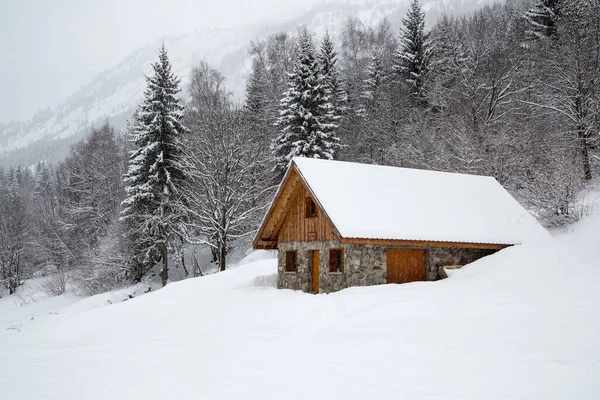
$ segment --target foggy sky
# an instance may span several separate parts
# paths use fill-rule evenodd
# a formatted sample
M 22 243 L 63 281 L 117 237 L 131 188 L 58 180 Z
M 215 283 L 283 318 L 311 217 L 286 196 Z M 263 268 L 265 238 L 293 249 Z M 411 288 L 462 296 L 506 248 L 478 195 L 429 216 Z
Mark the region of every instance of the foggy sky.
M 97 74 L 115 65 L 134 50 L 162 37 L 192 31 L 206 26 L 227 27 L 274 18 L 285 19 L 328 0 L 0 0 L 0 122 L 28 119 L 36 112 L 49 106 L 53 107 L 62 102 Z

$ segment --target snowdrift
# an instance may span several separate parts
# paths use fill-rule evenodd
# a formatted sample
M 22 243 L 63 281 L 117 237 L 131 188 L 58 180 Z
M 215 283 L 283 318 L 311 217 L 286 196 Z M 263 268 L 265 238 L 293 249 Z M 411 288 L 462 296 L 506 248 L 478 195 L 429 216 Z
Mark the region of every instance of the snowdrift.
M 560 234 L 545 243 L 508 248 L 454 272 L 444 281 L 352 288 L 324 296 L 275 289 L 276 262 L 268 253 L 258 254 L 223 273 L 171 284 L 162 290 L 107 306 L 110 294 L 84 299 L 71 296 L 43 299 L 19 306 L 10 298 L 0 299 L 1 324 L 18 315 L 23 328 L 0 330 L 0 398 L 5 399 L 238 399 L 333 399 L 397 398 L 424 399 L 600 399 L 600 299 L 599 236 L 600 218 L 594 216 L 572 232 Z

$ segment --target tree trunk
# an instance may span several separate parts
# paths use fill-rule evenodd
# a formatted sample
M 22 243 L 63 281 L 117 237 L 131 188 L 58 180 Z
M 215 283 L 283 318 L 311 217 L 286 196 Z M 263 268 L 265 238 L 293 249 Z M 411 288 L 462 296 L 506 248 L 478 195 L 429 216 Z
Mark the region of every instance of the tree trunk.
M 204 276 L 204 274 L 202 270 L 199 265 L 198 261 L 194 252 L 192 254 L 193 258 L 194 272 L 194 277 L 200 276 Z
M 224 237 L 220 244 L 220 258 L 219 256 L 220 271 L 225 271 L 226 269 L 226 262 L 227 246 L 227 242 L 226 237 Z
M 162 258 L 163 266 L 161 271 L 162 287 L 166 286 L 168 278 L 168 262 L 167 249 L 166 245 L 163 245 L 162 249 Z
M 184 271 L 186 279 L 189 275 L 189 272 L 186 267 L 185 263 L 185 259 L 183 251 L 181 253 L 181 261 L 182 267 Z
M 589 151 L 587 142 L 584 137 L 580 139 L 581 143 L 581 148 L 580 150 L 582 159 L 583 171 L 585 181 L 589 181 L 593 178 L 592 177 L 591 165 L 588 152 L 590 152 Z
M 215 262 L 218 260 L 218 251 L 216 247 L 211 247 L 211 249 L 212 261 Z

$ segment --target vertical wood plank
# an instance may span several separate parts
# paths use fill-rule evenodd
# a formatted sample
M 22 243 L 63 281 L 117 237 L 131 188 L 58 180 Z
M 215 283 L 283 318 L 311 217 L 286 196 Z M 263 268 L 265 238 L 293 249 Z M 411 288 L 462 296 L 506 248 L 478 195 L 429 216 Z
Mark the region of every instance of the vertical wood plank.
M 319 285 L 320 263 L 320 253 L 318 250 L 314 250 L 313 252 L 312 250 L 312 264 L 311 268 L 312 278 L 312 290 L 314 293 L 318 293 L 319 289 Z
M 317 241 L 332 240 L 336 239 L 332 227 L 322 209 L 317 205 L 317 217 L 306 217 L 305 213 L 306 199 L 312 197 L 307 189 L 302 184 L 294 193 L 290 194 L 291 198 L 288 204 L 288 212 L 282 224 L 278 233 L 278 240 L 282 242 L 299 241 L 309 241 L 309 233 L 314 233 Z

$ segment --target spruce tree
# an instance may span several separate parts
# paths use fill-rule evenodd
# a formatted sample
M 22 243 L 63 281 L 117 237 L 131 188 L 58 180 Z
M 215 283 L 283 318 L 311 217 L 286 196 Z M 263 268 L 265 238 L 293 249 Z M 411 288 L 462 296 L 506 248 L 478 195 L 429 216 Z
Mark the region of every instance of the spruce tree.
M 268 144 L 272 137 L 269 137 L 269 132 L 273 130 L 272 123 L 268 124 L 268 122 L 271 117 L 268 112 L 269 107 L 266 90 L 266 78 L 264 72 L 264 67 L 256 57 L 253 61 L 252 71 L 248 79 L 246 87 L 246 98 L 244 108 L 250 128 L 255 132 L 257 139 Z
M 412 87 L 413 94 L 419 95 L 422 93 L 425 77 L 429 71 L 430 67 L 431 46 L 429 40 L 429 34 L 425 30 L 425 14 L 422 10 L 418 0 L 413 0 L 407 15 L 402 21 L 404 26 L 401 30 L 399 49 L 395 52 L 394 70 L 398 75 Z
M 384 79 L 384 73 L 381 58 L 376 54 L 374 54 L 368 67 L 366 72 L 367 76 L 363 83 L 363 90 L 360 96 L 362 101 L 361 107 L 357 110 L 357 114 L 363 117 L 366 117 L 368 108 L 372 106 L 375 100 L 376 94 Z
M 330 37 L 329 32 L 326 32 L 325 36 L 322 42 L 318 60 L 319 63 L 323 81 L 333 106 L 333 113 L 337 120 L 340 115 L 344 113 L 346 107 L 347 95 L 343 89 L 341 84 L 337 62 L 337 53 L 335 50 L 334 45 Z
M 36 221 L 34 231 L 35 239 L 32 246 L 36 264 L 45 266 L 54 265 L 57 271 L 62 271 L 67 268 L 70 261 L 74 261 L 65 248 L 64 242 L 68 240 L 66 232 L 70 225 L 64 221 L 64 192 L 62 183 L 63 171 L 57 171 L 45 162 L 40 162 L 36 169 L 36 177 L 33 195 L 33 201 Z
M 153 75 L 146 77 L 147 87 L 144 94 L 144 99 L 136 112 L 129 130 L 129 139 L 133 147 L 129 159 L 129 167 L 125 180 L 127 198 L 123 201 L 122 220 L 126 226 L 125 236 L 131 252 L 131 269 L 133 280 L 139 280 L 158 260 L 162 261 L 161 277 L 163 286 L 168 282 L 168 252 L 176 247 L 180 242 L 187 216 L 184 193 L 189 181 L 190 162 L 184 151 L 184 138 L 188 131 L 182 124 L 183 107 L 178 96 L 180 79 L 172 73 L 167 53 L 163 45 L 159 53 L 159 61 L 153 64 Z
M 263 69 L 259 61 L 255 59 L 253 60 L 252 71 L 248 79 L 246 87 L 246 98 L 244 108 L 253 118 L 259 115 L 264 111 L 265 100 L 264 92 L 264 84 Z
M 337 127 L 331 98 L 316 58 L 312 39 L 307 31 L 302 31 L 299 38 L 298 51 L 293 73 L 289 74 L 288 90 L 284 94 L 281 104 L 280 115 L 276 124 L 282 131 L 272 144 L 272 149 L 275 160 L 275 170 L 278 175 L 282 176 L 293 157 L 300 156 L 313 158 L 334 159 L 340 147 L 339 139 L 334 131 Z
M 371 62 L 366 72 L 366 77 L 363 82 L 363 89 L 360 96 L 361 100 L 361 105 L 356 114 L 361 117 L 360 124 L 360 137 L 355 146 L 355 150 L 357 150 L 357 160 L 363 162 L 379 164 L 385 164 L 385 157 L 386 149 L 392 142 L 390 141 L 392 129 L 390 122 L 393 120 L 392 115 L 398 112 L 392 106 L 389 96 L 390 92 L 386 77 L 386 73 L 382 59 L 377 52 L 372 57 Z
M 532 27 L 528 32 L 533 38 L 541 39 L 546 37 L 549 38 L 556 39 L 558 35 L 557 28 L 557 21 L 561 14 L 561 7 L 563 0 L 536 0 L 533 7 L 525 13 L 524 17 Z
M 22 278 L 24 262 L 26 255 L 26 242 L 27 244 L 31 225 L 27 199 L 25 195 L 23 185 L 26 183 L 22 180 L 25 175 L 20 167 L 15 171 L 12 167 L 6 177 L 6 184 L 0 195 L 0 282 L 3 282 L 9 290 L 9 294 L 13 294 L 22 283 Z

